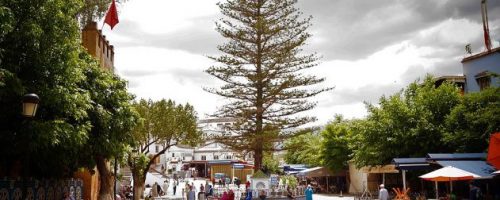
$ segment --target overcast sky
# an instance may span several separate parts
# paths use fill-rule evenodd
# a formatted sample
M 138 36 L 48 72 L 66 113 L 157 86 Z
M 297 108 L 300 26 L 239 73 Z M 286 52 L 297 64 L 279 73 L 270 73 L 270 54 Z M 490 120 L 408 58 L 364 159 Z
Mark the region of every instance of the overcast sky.
M 306 48 L 308 52 L 316 52 L 322 56 L 321 64 L 310 72 L 326 78 L 323 87 L 335 87 L 335 89 L 311 99 L 318 102 L 318 106 L 307 114 L 318 117 L 318 125 L 328 122 L 336 114 L 341 114 L 348 118 L 362 118 L 367 114 L 363 102 L 377 103 L 379 96 L 392 94 L 403 88 L 409 83 L 430 73 L 436 76 L 462 74 L 462 67 L 460 60 L 466 56 L 464 48 L 466 44 L 471 44 L 474 53 L 484 50 L 480 5 L 480 0 L 379 0 L 375 1 L 359 0 L 299 0 L 297 6 L 306 16 L 311 15 L 313 25 L 308 31 L 313 34 Z M 150 98 L 154 99 L 169 98 L 181 103 L 189 102 L 195 106 L 200 118 L 205 118 L 205 114 L 211 114 L 222 104 L 224 99 L 204 91 L 203 87 L 217 87 L 221 83 L 203 71 L 209 67 L 216 64 L 205 56 L 218 54 L 216 46 L 222 44 L 223 39 L 215 30 L 214 22 L 222 17 L 216 4 L 220 0 L 129 0 L 118 7 L 120 23 L 111 31 L 106 25 L 103 32 L 115 47 L 115 67 L 118 74 L 129 82 L 129 90 L 139 98 Z M 500 0 L 489 0 L 488 5 L 490 32 L 494 47 L 499 46 L 500 36 Z

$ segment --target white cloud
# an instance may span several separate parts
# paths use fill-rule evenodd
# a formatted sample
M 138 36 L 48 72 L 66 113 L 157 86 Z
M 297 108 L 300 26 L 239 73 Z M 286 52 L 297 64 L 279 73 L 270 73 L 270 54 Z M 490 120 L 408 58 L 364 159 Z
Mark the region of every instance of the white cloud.
M 121 7 L 120 18 L 128 19 L 139 23 L 141 29 L 147 32 L 156 34 L 167 33 L 194 25 L 194 23 L 190 20 L 218 13 L 218 9 L 216 5 L 218 1 L 214 0 L 184 0 L 180 1 L 168 0 L 130 0 Z
M 336 114 L 341 114 L 348 118 L 359 118 L 367 115 L 363 101 L 375 103 L 380 95 L 390 95 L 426 73 L 449 74 L 449 69 L 461 68 L 460 60 L 465 44 L 472 43 L 474 48 L 480 49 L 482 33 L 481 24 L 476 20 L 455 15 L 447 16 L 448 10 L 441 11 L 438 9 L 458 9 L 449 7 L 453 1 L 435 4 L 433 0 L 421 5 L 419 0 L 415 0 L 410 3 L 390 0 L 373 3 L 358 1 L 302 0 L 299 5 L 304 5 L 308 14 L 313 15 L 312 37 L 306 49 L 320 50 L 318 53 L 327 57 L 324 62 L 308 72 L 327 79 L 323 86 L 336 86 L 334 90 L 320 95 L 313 99 L 318 102 L 318 107 L 306 113 L 319 119 L 316 125 L 327 123 Z M 216 34 L 210 21 L 220 15 L 216 4 L 217 0 L 129 0 L 119 8 L 120 22 L 112 32 L 106 25 L 104 31 L 111 43 L 115 45 L 115 66 L 118 73 L 130 82 L 130 91 L 142 98 L 170 98 L 182 103 L 188 102 L 194 105 L 201 117 L 213 113 L 225 100 L 202 90 L 203 87 L 213 87 L 220 83 L 202 71 L 215 63 L 201 54 L 207 52 L 211 44 L 215 50 L 217 44 L 222 44 L 223 39 L 210 33 Z M 493 31 L 499 29 L 500 21 L 490 14 L 490 26 Z M 465 0 L 457 4 L 462 12 L 470 13 Z M 432 9 L 430 17 L 425 13 L 428 9 Z M 498 39 L 492 31 L 492 37 Z M 136 41 L 148 41 L 143 44 Z M 378 5 L 383 2 L 389 5 Z M 477 16 L 481 12 L 478 7 Z M 347 6 L 347 9 L 338 6 Z

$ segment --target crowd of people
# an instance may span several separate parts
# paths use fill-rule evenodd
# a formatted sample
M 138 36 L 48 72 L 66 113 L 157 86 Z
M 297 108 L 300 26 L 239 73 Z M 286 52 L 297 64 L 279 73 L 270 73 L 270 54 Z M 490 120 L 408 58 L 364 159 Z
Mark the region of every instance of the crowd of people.
M 208 180 L 196 187 L 194 182 L 186 181 L 182 183 L 183 185 L 179 186 L 179 180 L 173 179 L 169 181 L 167 180 L 160 185 L 160 183 L 156 182 L 152 185 L 146 185 L 144 196 L 148 198 L 162 197 L 168 195 L 176 196 L 180 191 L 182 199 L 189 200 L 209 200 L 213 199 L 222 200 L 252 200 L 253 198 L 257 198 L 263 200 L 268 198 L 268 193 L 264 190 L 252 190 L 250 187 L 250 183 L 248 180 L 245 184 L 241 184 L 241 181 L 235 180 L 232 185 L 226 184 L 217 185 L 218 182 L 211 184 Z M 129 186 L 123 186 L 120 192 L 121 199 L 131 199 L 132 193 L 132 188 Z M 292 187 L 287 187 L 282 195 L 286 196 L 290 199 L 295 199 L 297 194 L 294 193 Z M 304 193 L 306 196 L 306 200 L 312 200 L 313 189 L 309 184 Z M 178 192 L 177 188 L 183 188 Z M 169 188 L 173 188 L 170 193 Z

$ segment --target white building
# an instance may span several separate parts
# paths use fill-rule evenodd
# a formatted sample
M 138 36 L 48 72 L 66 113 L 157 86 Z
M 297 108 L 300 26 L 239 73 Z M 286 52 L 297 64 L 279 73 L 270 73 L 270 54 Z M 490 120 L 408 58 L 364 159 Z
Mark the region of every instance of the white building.
M 169 148 L 161 158 L 160 162 L 164 164 L 164 166 L 166 166 L 167 171 L 181 171 L 183 164 L 183 163 L 188 162 L 193 160 L 194 154 L 194 148 L 192 147 L 181 145 L 176 145 L 178 146 L 173 146 Z
M 224 160 L 241 160 L 242 156 L 239 152 L 235 152 L 227 148 L 222 144 L 215 141 L 212 138 L 219 135 L 226 134 L 235 134 L 228 129 L 236 120 L 229 118 L 212 118 L 198 121 L 198 127 L 203 133 L 204 143 L 195 148 L 187 146 L 179 145 L 170 147 L 161 157 L 159 163 L 165 166 L 167 172 L 170 171 L 174 173 L 181 174 L 183 173 L 178 173 L 182 171 L 184 166 L 189 166 L 195 168 L 194 166 L 198 166 L 197 169 L 202 165 L 206 168 L 207 163 L 211 161 Z M 161 150 L 163 146 L 157 144 L 150 147 L 150 152 L 157 152 Z M 207 169 L 202 170 L 204 176 Z M 251 156 L 246 158 L 251 160 Z M 196 174 L 200 176 L 203 174 Z
M 212 139 L 214 136 L 227 135 L 236 135 L 236 133 L 231 131 L 229 127 L 231 127 L 236 120 L 232 118 L 212 118 L 198 121 L 198 128 L 201 129 L 204 134 L 204 138 L 207 139 L 204 145 L 195 148 L 194 153 L 194 160 L 198 161 L 229 160 L 239 160 L 244 159 L 242 153 L 243 152 L 235 152 L 226 147 L 225 145 L 217 142 Z

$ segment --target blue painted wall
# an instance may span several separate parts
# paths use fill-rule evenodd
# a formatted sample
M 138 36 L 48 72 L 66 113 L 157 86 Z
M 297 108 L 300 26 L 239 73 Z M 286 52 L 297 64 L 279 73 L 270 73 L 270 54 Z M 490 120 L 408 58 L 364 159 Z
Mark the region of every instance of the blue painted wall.
M 480 89 L 475 76 L 480 73 L 486 71 L 492 72 L 500 74 L 500 51 L 496 51 L 488 55 L 478 58 L 472 60 L 466 61 L 462 63 L 463 67 L 463 72 L 465 76 L 466 80 L 465 93 L 473 92 L 479 92 Z M 490 87 L 496 87 L 500 86 L 499 82 L 500 79 L 492 77 Z

